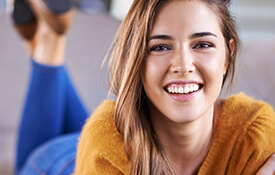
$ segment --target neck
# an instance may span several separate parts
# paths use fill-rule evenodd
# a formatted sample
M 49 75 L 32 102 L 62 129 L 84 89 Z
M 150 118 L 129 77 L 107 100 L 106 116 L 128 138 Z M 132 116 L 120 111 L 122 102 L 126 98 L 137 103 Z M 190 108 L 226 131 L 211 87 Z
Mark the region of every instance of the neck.
M 185 123 L 175 123 L 171 121 L 164 120 L 160 120 L 160 117 L 156 120 L 152 119 L 153 125 L 155 132 L 161 143 L 167 157 L 176 174 L 197 174 L 199 169 L 205 158 L 207 154 L 210 147 L 214 128 L 214 116 L 219 115 L 219 111 L 214 111 L 214 104 L 207 112 L 195 120 L 191 122 Z

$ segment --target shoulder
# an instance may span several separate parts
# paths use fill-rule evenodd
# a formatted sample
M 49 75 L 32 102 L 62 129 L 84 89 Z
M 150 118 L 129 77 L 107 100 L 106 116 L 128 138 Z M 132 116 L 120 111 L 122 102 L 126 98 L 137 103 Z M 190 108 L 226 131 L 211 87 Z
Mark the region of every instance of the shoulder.
M 242 93 L 239 93 L 241 94 L 231 96 L 227 99 L 226 99 L 222 108 L 222 111 L 220 116 L 221 118 L 220 122 L 227 123 L 229 128 L 230 127 L 243 125 L 241 126 L 250 126 L 253 124 L 254 127 L 260 127 L 261 129 L 261 124 L 263 124 L 263 126 L 270 124 L 274 126 L 275 118 L 275 114 L 273 108 L 268 104 L 264 102 L 256 100 Z M 260 125 L 254 125 L 258 123 Z
M 271 147 L 275 153 L 275 142 L 274 136 L 275 130 L 275 114 L 273 108 L 268 104 L 264 102 L 256 100 L 243 94 L 239 94 L 234 96 L 230 96 L 225 102 L 220 116 L 219 123 L 224 131 L 228 131 L 232 134 L 236 133 L 239 138 L 248 139 L 252 140 L 255 147 L 261 149 L 265 149 L 265 147 Z M 272 141 L 274 144 L 270 145 Z
M 115 101 L 104 101 L 93 113 L 88 119 L 85 124 L 81 133 L 81 139 L 87 141 L 86 143 L 88 143 L 92 141 L 96 141 L 96 143 L 101 142 L 101 144 L 104 144 L 105 140 L 106 142 L 108 141 L 104 138 L 110 137 L 114 137 L 114 135 L 118 134 L 117 136 L 121 137 L 120 136 L 116 129 L 115 124 L 113 118 L 113 113 L 115 105 Z M 94 143 L 91 144 L 94 145 Z
M 104 101 L 95 111 L 87 121 L 83 128 L 79 141 L 77 155 L 76 167 L 76 171 L 80 171 L 77 169 L 81 169 L 81 172 L 92 173 L 100 174 L 101 173 L 108 174 L 108 172 L 115 174 L 119 174 L 124 173 L 127 169 L 128 161 L 125 154 L 124 149 L 124 145 L 122 137 L 116 129 L 113 117 L 113 113 L 115 105 L 115 101 Z
M 224 103 L 220 117 L 218 121 L 216 133 L 216 140 L 214 141 L 216 145 L 227 159 L 227 171 L 232 174 L 256 174 L 256 172 L 263 164 L 270 155 L 275 152 L 275 141 L 274 137 L 275 129 L 275 114 L 273 108 L 268 104 L 254 99 L 243 94 L 231 96 Z
M 99 144 L 102 146 L 108 145 L 109 141 L 107 141 L 113 137 L 115 137 L 121 141 L 121 137 L 117 130 L 116 129 L 115 124 L 113 118 L 113 113 L 115 106 L 115 102 L 113 101 L 104 101 L 93 113 L 88 119 L 85 124 L 81 133 L 80 141 L 84 140 L 86 145 L 87 144 L 91 146 L 92 147 L 96 147 L 97 149 L 97 144 Z

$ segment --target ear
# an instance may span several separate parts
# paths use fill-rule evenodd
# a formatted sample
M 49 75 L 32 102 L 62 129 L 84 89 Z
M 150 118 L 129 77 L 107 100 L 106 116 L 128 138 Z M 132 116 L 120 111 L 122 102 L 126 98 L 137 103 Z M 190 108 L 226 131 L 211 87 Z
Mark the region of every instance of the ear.
M 231 51 L 230 55 L 232 56 L 234 52 L 235 48 L 235 43 L 233 39 L 231 39 L 228 44 L 229 44 L 230 50 Z
M 233 39 L 231 39 L 228 44 L 228 45 L 230 49 L 229 51 L 231 52 L 229 54 L 232 56 L 234 52 L 235 48 L 235 43 Z M 227 71 L 229 62 L 228 63 L 228 59 L 226 59 L 224 67 L 224 74 L 222 75 L 225 75 Z

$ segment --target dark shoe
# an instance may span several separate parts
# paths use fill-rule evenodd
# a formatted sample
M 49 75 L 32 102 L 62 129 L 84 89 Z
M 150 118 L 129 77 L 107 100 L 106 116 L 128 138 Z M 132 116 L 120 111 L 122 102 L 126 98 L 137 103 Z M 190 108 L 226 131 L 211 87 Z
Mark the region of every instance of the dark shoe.
M 54 13 L 58 14 L 65 13 L 70 10 L 72 5 L 70 0 L 44 0 L 45 3 L 50 10 Z
M 13 22 L 16 29 L 22 38 L 27 39 L 25 40 L 30 40 L 33 38 L 37 28 L 37 21 L 35 16 L 32 10 L 28 4 L 25 0 L 14 0 L 12 15 Z

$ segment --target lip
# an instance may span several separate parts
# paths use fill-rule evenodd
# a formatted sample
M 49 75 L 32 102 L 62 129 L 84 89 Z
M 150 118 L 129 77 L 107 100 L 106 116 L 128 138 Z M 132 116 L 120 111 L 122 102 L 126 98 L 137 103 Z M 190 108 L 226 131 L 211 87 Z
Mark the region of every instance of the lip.
M 203 87 L 203 83 L 202 83 L 198 81 L 192 80 L 189 80 L 185 81 L 171 81 L 166 84 L 163 88 L 164 91 L 173 99 L 180 102 L 185 102 L 190 101 L 196 97 L 201 91 Z M 176 94 L 172 94 L 166 91 L 166 89 L 169 85 L 173 85 L 174 84 L 178 84 L 176 85 L 183 84 L 198 84 L 200 87 L 198 91 L 190 93 L 191 94 L 182 95 Z

